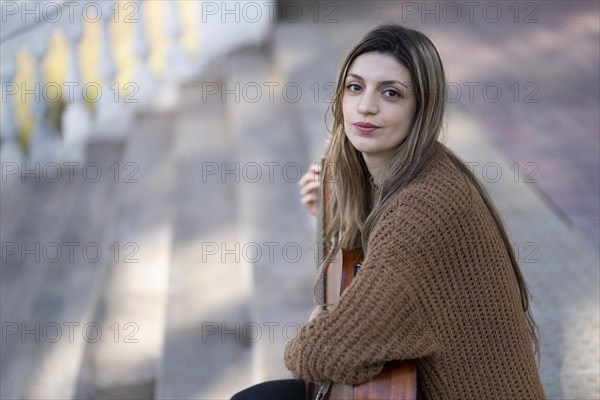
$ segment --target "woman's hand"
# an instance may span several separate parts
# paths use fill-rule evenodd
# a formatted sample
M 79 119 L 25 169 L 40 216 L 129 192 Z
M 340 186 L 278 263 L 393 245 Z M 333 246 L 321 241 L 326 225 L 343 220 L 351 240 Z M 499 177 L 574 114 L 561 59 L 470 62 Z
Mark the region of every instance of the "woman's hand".
M 322 306 L 318 305 L 316 306 L 315 306 L 311 313 L 309 318 L 309 322 L 322 312 L 323 310 Z
M 318 209 L 318 197 L 319 179 L 321 168 L 319 164 L 315 163 L 301 178 L 299 182 L 300 188 L 301 202 L 312 215 L 317 215 Z

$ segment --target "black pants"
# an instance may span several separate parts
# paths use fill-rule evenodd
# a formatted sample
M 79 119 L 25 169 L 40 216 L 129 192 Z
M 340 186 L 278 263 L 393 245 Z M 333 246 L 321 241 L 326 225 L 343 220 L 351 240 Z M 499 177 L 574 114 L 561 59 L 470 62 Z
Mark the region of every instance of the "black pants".
M 294 379 L 284 379 L 280 380 L 269 381 L 252 386 L 237 393 L 230 400 L 306 400 L 305 381 Z M 316 384 L 310 383 L 309 391 L 316 391 Z

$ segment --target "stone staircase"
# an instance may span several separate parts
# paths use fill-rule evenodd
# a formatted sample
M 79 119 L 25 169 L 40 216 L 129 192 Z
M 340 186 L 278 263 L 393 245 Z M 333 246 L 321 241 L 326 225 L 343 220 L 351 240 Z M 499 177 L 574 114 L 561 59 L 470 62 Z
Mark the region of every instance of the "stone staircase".
M 298 180 L 313 157 L 300 126 L 294 124 L 280 92 L 270 99 L 264 91 L 259 101 L 221 99 L 221 95 L 204 96 L 207 83 L 233 88 L 253 82 L 282 81 L 275 64 L 267 62 L 268 46 L 250 47 L 218 60 L 200 79 L 182 86 L 179 99 L 173 110 L 139 114 L 126 141 L 94 141 L 87 147 L 85 164 L 98 163 L 104 178 L 92 184 L 84 180 L 35 183 L 29 179 L 2 183 L 2 242 L 19 244 L 76 242 L 91 243 L 102 251 L 102 258 L 92 264 L 76 257 L 73 262 L 21 262 L 21 252 L 2 262 L 2 315 L 3 329 L 1 398 L 80 399 L 227 398 L 245 387 L 264 380 L 290 377 L 281 359 L 285 343 L 307 319 L 312 303 L 310 292 L 314 269 L 314 221 L 306 214 L 298 200 Z M 39 322 L 38 335 L 22 336 L 21 321 L 29 331 Z M 63 331 L 54 341 L 55 325 Z M 69 326 L 75 332 L 71 341 Z
M 122 143 L 97 141 L 87 146 L 87 163 L 79 165 L 95 167 L 63 170 L 60 179 L 51 174 L 22 175 L 23 170 L 32 166 L 21 165 L 17 176 L 2 182 L 2 261 L 0 286 L 2 325 L 2 358 L 0 398 L 71 398 L 77 380 L 86 340 L 95 340 L 97 333 L 94 326 L 88 326 L 96 307 L 100 287 L 98 283 L 103 280 L 111 239 L 110 230 L 120 189 L 112 183 L 108 168 L 121 157 Z M 102 171 L 105 176 L 99 177 L 96 171 Z
M 109 264 L 94 318 L 101 326 L 112 327 L 111 337 L 94 343 L 88 343 L 80 378 L 76 398 L 152 398 L 157 366 L 161 352 L 163 335 L 165 302 L 166 298 L 174 214 L 173 193 L 174 163 L 172 157 L 172 137 L 173 113 L 152 113 L 140 116 L 134 130 L 128 140 L 127 147 L 120 162 L 122 194 L 117 208 L 112 239 L 120 249 L 120 257 L 112 259 Z

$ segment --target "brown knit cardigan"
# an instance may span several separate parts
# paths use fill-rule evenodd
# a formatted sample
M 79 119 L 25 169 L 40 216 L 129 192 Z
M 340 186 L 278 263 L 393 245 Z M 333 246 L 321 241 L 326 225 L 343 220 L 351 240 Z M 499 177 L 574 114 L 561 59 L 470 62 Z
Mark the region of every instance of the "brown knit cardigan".
M 284 359 L 287 367 L 298 379 L 356 384 L 367 381 L 378 374 L 387 360 L 417 359 L 418 399 L 497 399 L 508 400 L 545 398 L 534 356 L 528 328 L 508 254 L 491 214 L 477 190 L 452 163 L 444 147 L 420 174 L 397 195 L 372 232 L 362 269 L 337 303 L 308 323 L 286 345 Z

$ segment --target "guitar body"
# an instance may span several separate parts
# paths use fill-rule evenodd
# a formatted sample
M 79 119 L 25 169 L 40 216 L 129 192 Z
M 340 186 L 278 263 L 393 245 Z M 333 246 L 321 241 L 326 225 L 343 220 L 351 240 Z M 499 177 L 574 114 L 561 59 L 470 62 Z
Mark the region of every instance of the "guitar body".
M 416 400 L 417 394 L 417 373 L 415 360 L 395 361 L 386 363 L 381 373 L 368 382 L 352 386 L 332 383 L 326 395 L 318 400 L 411 400 Z M 339 251 L 336 257 L 328 266 L 321 300 L 328 305 L 335 304 L 343 292 L 351 283 L 362 264 L 363 257 L 362 250 L 352 250 L 344 249 Z M 330 223 L 327 208 L 322 205 L 329 203 L 329 184 L 321 184 L 319 190 L 319 223 L 318 227 L 319 237 L 323 237 L 324 228 Z M 322 240 L 322 254 L 328 254 L 330 249 L 325 240 Z M 318 393 L 310 393 L 310 385 L 306 381 L 307 397 L 313 398 Z M 325 166 L 325 159 L 321 158 L 321 165 Z
M 351 386 L 333 383 L 325 399 L 332 400 L 359 400 L 388 399 L 415 400 L 417 389 L 416 362 L 411 361 L 394 361 L 386 363 L 381 373 L 368 382 L 358 385 Z M 352 280 L 362 265 L 363 256 L 361 250 L 342 250 L 328 269 L 326 277 L 326 302 L 330 305 L 336 302 L 347 287 L 351 284 Z

